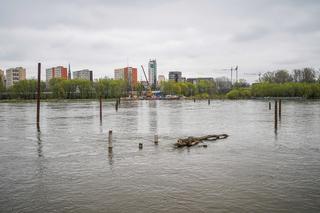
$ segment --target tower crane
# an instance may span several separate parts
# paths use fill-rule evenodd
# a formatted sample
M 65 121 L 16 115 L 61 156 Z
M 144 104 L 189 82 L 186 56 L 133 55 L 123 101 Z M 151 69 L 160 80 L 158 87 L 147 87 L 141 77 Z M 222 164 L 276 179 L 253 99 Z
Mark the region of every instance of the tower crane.
M 216 69 L 216 71 L 230 71 L 230 78 L 232 85 L 233 83 L 233 71 L 237 72 L 236 73 L 236 82 L 238 82 L 238 65 L 235 67 L 234 67 L 223 69 Z
M 251 76 L 258 76 L 259 78 L 259 82 L 261 82 L 261 77 L 262 73 L 260 72 L 258 73 L 244 73 L 244 75 Z

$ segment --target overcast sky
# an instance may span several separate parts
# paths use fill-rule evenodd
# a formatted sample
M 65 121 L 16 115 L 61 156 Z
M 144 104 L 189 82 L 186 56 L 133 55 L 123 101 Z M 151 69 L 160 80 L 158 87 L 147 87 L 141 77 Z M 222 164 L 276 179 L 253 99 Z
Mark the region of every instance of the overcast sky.
M 140 68 L 141 63 L 146 66 L 150 58 L 155 58 L 158 63 L 158 73 L 167 75 L 170 70 L 177 70 L 182 71 L 184 76 L 189 77 L 222 76 L 225 72 L 217 70 L 239 65 L 239 77 L 252 81 L 257 76 L 245 76 L 244 73 L 256 73 L 279 69 L 289 69 L 307 67 L 320 68 L 320 0 L 193 0 L 119 0 L 115 1 L 99 0 L 74 0 L 70 1 L 58 0 L 0 0 L 0 69 L 6 69 L 10 67 L 22 66 L 26 68 L 28 78 L 36 75 L 37 62 L 42 62 L 43 68 L 60 65 L 68 66 L 70 61 L 72 70 L 76 70 L 88 68 L 94 71 L 94 78 L 108 76 L 113 78 L 113 70 L 128 65 Z M 139 68 L 139 79 L 141 73 Z

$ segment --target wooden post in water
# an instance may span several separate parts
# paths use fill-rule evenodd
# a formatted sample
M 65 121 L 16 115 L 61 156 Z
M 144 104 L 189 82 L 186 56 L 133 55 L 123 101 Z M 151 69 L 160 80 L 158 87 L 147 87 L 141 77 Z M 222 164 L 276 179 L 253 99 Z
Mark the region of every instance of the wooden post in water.
M 274 114 L 275 118 L 274 123 L 275 129 L 277 130 L 278 116 L 278 109 L 276 108 L 278 108 L 277 104 L 277 100 L 275 100 L 274 110 Z
M 154 142 L 157 146 L 158 144 L 158 135 L 156 133 L 154 136 Z
M 208 105 L 210 105 L 210 99 L 208 99 Z
M 37 89 L 37 116 L 36 121 L 38 130 L 40 127 L 40 100 L 41 96 L 40 92 L 41 82 L 41 63 L 38 63 L 38 74 Z
M 269 102 L 269 110 L 271 110 L 271 102 Z
M 117 112 L 118 110 L 118 100 L 116 100 L 115 108 Z
M 282 111 L 281 106 L 281 99 L 279 99 L 279 121 L 281 121 L 281 109 Z
M 102 97 L 101 95 L 99 99 L 100 105 L 100 122 L 102 122 Z
M 113 148 L 112 139 L 112 130 L 109 130 L 108 141 L 108 146 L 109 152 L 111 152 Z
M 196 100 L 194 97 L 194 102 L 195 104 Z
M 139 143 L 139 149 L 143 149 L 143 144 L 141 143 Z

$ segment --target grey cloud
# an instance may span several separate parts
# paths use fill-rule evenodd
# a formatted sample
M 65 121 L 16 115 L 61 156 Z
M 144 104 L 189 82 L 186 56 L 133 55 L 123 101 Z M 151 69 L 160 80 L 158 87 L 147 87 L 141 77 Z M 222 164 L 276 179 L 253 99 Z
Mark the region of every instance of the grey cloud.
M 28 0 L 24 1 L 12 0 L 5 1 L 1 0 L 0 15 L 0 65 L 3 69 L 18 63 L 24 63 L 32 76 L 35 72 L 35 64 L 40 60 L 47 66 L 53 66 L 59 64 L 66 65 L 69 61 L 74 68 L 86 67 L 94 70 L 96 78 L 107 75 L 112 76 L 114 68 L 126 65 L 126 59 L 129 58 L 130 65 L 135 66 L 147 63 L 149 58 L 157 58 L 159 62 L 159 72 L 165 73 L 172 69 L 182 70 L 186 76 L 212 75 L 211 71 L 214 66 L 224 68 L 237 64 L 247 71 L 254 72 L 268 70 L 272 68 L 284 68 L 296 65 L 317 66 L 319 55 L 319 35 L 320 25 L 318 19 L 318 11 L 320 11 L 320 1 L 277 0 L 243 0 L 216 1 L 202 0 L 197 1 L 187 0 L 169 0 L 163 1 L 133 0 L 107 1 L 99 0 L 87 1 L 83 0 L 71 1 Z
M 238 33 L 239 34 L 234 35 L 233 40 L 236 42 L 245 42 L 249 41 L 258 40 L 265 37 L 269 34 L 269 31 L 267 29 L 261 28 L 260 27 L 256 28 L 252 27 L 254 28 L 250 28 L 246 29 L 246 31 Z

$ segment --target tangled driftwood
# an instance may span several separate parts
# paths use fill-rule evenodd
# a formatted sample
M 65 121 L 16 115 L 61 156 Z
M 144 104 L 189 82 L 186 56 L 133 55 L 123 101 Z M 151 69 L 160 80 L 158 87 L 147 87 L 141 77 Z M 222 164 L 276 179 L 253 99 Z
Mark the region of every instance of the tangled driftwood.
M 208 135 L 200 137 L 194 137 L 182 138 L 178 139 L 176 143 L 175 144 L 176 147 L 181 147 L 188 146 L 188 147 L 196 145 L 204 141 L 212 141 L 220 139 L 224 139 L 228 137 L 228 135 L 226 134 L 222 134 L 218 135 Z

